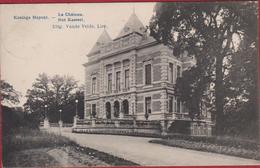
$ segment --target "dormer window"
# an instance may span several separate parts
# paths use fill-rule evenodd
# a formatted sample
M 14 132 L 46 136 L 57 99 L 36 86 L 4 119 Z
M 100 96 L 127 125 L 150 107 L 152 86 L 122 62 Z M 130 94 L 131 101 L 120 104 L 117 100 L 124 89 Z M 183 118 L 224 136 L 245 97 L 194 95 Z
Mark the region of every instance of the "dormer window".
M 125 27 L 124 30 L 125 32 L 129 31 L 130 28 L 129 27 Z

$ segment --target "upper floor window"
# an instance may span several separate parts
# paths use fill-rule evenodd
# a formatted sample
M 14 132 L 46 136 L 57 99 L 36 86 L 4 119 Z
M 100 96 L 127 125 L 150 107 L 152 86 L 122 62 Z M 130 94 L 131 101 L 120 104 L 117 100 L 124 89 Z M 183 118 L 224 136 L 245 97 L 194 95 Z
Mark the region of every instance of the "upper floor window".
M 108 83 L 107 81 L 108 85 L 108 92 L 110 92 L 111 94 L 112 90 L 112 73 L 109 73 L 108 76 Z
M 146 85 L 150 85 L 152 80 L 152 73 L 151 68 L 151 64 L 147 64 L 146 66 L 145 64 L 145 83 Z
M 119 91 L 120 91 L 120 80 L 121 82 L 120 75 L 121 75 L 120 71 L 118 72 L 116 72 L 116 90 Z
M 181 103 L 180 98 L 175 98 L 177 99 L 176 104 L 176 112 L 179 113 L 181 112 Z
M 181 66 L 177 65 L 177 78 L 180 77 L 181 77 Z
M 170 96 L 169 99 L 169 112 L 172 113 L 173 111 L 173 101 L 174 101 L 172 96 Z
M 129 69 L 125 70 L 125 88 L 128 89 L 129 89 Z
M 171 63 L 169 63 L 169 82 L 172 83 L 173 83 L 173 64 Z
M 96 92 L 96 77 L 93 77 L 92 80 L 92 94 L 95 94 Z
M 109 64 L 105 66 L 106 71 L 109 72 L 107 71 L 112 71 L 112 64 Z

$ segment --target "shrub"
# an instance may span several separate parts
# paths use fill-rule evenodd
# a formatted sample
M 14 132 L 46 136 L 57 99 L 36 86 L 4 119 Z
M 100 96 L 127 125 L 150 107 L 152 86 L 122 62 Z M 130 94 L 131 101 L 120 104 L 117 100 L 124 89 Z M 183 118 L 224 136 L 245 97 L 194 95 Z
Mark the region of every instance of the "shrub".
M 12 131 L 19 128 L 24 127 L 35 129 L 38 129 L 39 127 L 41 116 L 39 113 L 34 113 L 28 114 L 24 112 L 23 111 L 22 109 L 10 108 L 11 107 L 2 106 L 3 128 L 3 135 L 7 135 Z
M 201 142 L 206 143 L 232 147 L 253 150 L 257 148 L 257 142 L 253 140 L 241 139 L 234 137 L 223 136 L 219 137 L 214 136 L 210 137 L 202 136 L 192 136 L 180 134 L 172 134 L 170 135 L 162 137 L 165 139 L 175 139 L 186 140 L 196 142 Z
M 20 127 L 25 124 L 23 112 L 21 111 L 15 110 L 15 109 L 4 106 L 2 106 L 2 114 L 3 120 L 2 118 L 3 124 L 2 126 L 3 130 L 3 135 L 7 135 L 13 129 L 19 128 Z

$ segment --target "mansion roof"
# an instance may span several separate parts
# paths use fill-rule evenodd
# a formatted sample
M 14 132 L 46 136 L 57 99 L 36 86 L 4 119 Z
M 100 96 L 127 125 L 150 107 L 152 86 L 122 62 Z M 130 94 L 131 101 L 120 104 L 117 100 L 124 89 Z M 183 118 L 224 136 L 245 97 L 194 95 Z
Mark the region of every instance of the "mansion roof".
M 149 44 L 150 43 L 156 42 L 156 40 L 152 37 L 148 35 L 147 36 L 146 30 L 144 26 L 135 13 L 133 13 L 128 20 L 119 34 L 113 41 L 105 29 L 93 47 L 87 55 L 90 59 L 95 59 L 95 60 L 109 54 L 125 50 L 125 49 L 134 47 L 138 47 Z
M 112 41 L 111 37 L 109 35 L 105 29 L 98 39 L 93 47 L 90 51 L 89 53 L 95 53 L 99 50 L 101 49 L 99 48 L 107 43 Z
M 141 21 L 139 19 L 134 12 L 130 17 L 129 19 L 122 30 L 121 31 L 118 36 L 117 39 L 125 36 L 129 34 L 134 32 L 142 34 L 144 34 L 145 30 L 145 28 Z

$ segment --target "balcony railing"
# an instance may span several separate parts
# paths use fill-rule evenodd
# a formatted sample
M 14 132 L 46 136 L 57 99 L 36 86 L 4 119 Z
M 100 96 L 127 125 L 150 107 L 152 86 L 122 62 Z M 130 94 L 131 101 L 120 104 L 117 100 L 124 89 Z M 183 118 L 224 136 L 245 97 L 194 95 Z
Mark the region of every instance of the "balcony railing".
M 175 118 L 175 119 L 182 120 L 191 120 L 189 113 L 175 113 L 177 112 L 173 113 L 173 114 Z

